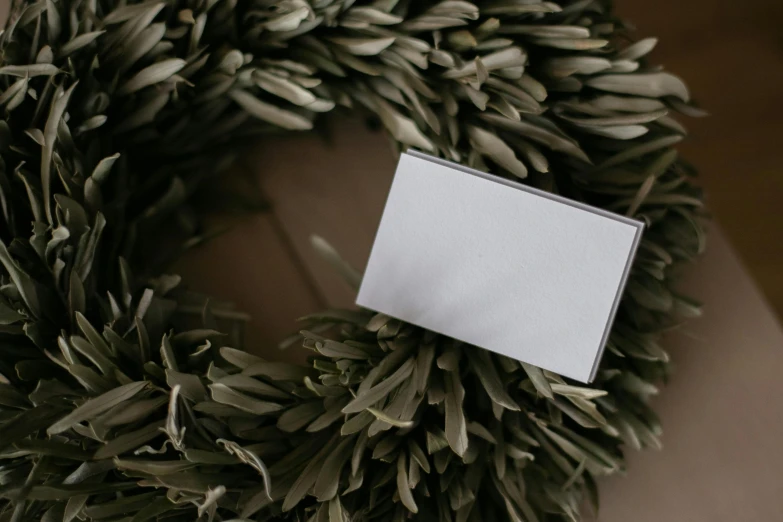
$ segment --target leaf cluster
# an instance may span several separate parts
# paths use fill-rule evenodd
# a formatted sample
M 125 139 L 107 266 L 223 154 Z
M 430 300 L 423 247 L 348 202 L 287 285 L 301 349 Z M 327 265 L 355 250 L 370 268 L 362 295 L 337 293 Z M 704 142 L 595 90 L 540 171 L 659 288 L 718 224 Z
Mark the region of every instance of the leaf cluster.
M 694 303 L 671 289 L 677 270 L 703 250 L 702 199 L 691 169 L 672 148 L 686 133 L 672 114 L 699 115 L 682 80 L 646 61 L 655 39 L 626 44 L 626 30 L 603 1 L 319 0 L 41 0 L 16 2 L 0 46 L 0 521 L 353 520 L 577 520 L 584 496 L 598 506 L 594 477 L 623 470 L 622 445 L 660 447 L 660 426 L 648 402 L 668 373 L 668 354 L 658 345 L 659 334 L 700 311 Z M 165 273 L 166 262 L 208 237 L 189 201 L 203 181 L 226 170 L 234 141 L 263 133 L 310 130 L 317 116 L 339 106 L 376 114 L 398 148 L 412 147 L 643 220 L 647 226 L 595 385 L 586 388 L 547 372 L 366 311 L 331 311 L 304 318 L 302 333 L 288 341 L 313 351 L 307 367 L 269 361 L 250 353 L 222 333 L 244 315 L 223 304 L 206 302 L 180 287 L 180 277 Z M 355 284 L 359 275 L 344 266 L 339 270 Z

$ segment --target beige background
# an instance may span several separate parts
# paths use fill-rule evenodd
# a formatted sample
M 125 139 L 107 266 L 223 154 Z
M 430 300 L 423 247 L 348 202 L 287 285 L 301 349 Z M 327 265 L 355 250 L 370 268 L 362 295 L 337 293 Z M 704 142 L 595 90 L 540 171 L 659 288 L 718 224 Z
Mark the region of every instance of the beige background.
M 677 369 L 671 383 L 655 401 L 665 429 L 664 450 L 629 454 L 629 474 L 603 481 L 601 521 L 783 521 L 783 405 L 783 333 L 774 315 L 720 232 L 713 231 L 706 257 L 688 273 L 684 286 L 705 303 L 705 317 L 672 334 L 667 343 Z M 687 122 L 693 134 L 680 150 L 700 168 L 713 211 L 771 301 L 783 311 L 783 252 L 781 208 L 783 181 L 781 174 L 783 123 L 783 40 L 780 33 L 783 5 L 780 1 L 674 0 L 618 0 L 619 12 L 636 20 L 640 37 L 653 34 L 663 37 L 654 57 L 688 80 L 697 99 L 714 114 L 708 119 Z M 323 263 L 313 256 L 306 239 L 313 231 L 327 238 L 359 269 L 364 265 L 393 171 L 394 159 L 383 136 L 367 132 L 357 121 L 328 121 L 336 131 L 330 146 L 313 134 L 269 141 L 247 158 L 244 166 L 258 179 L 274 210 L 244 219 L 228 233 L 190 255 L 179 267 L 193 287 L 233 301 L 253 316 L 248 335 L 253 350 L 271 352 L 276 342 L 295 328 L 294 318 L 327 305 L 349 305 L 353 296 Z

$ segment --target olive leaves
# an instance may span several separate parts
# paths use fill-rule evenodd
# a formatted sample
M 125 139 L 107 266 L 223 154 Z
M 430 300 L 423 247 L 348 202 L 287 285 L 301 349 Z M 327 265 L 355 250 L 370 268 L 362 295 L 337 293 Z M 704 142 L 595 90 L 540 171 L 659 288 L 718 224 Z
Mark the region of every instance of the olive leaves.
M 287 495 L 283 508 L 290 511 L 307 502 L 309 495 L 319 500 L 318 511 L 327 511 L 335 498 L 340 498 L 341 506 L 352 506 L 351 492 L 363 488 L 365 469 L 375 469 L 374 488 L 390 488 L 383 498 L 399 499 L 399 504 L 412 513 L 443 510 L 442 505 L 434 505 L 425 493 L 432 485 L 428 477 L 435 469 L 440 476 L 462 477 L 446 489 L 449 510 L 470 512 L 480 494 L 477 479 L 491 470 L 477 468 L 481 455 L 489 455 L 494 463 L 490 473 L 496 483 L 513 492 L 525 487 L 523 477 L 509 470 L 540 468 L 542 473 L 568 473 L 569 485 L 582 484 L 585 469 L 594 474 L 612 473 L 622 467 L 615 453 L 605 451 L 588 438 L 579 438 L 577 443 L 560 433 L 564 413 L 580 425 L 618 436 L 620 432 L 599 411 L 593 400 L 608 396 L 605 391 L 567 384 L 558 376 L 524 364 L 404 326 L 387 316 L 336 312 L 304 319 L 313 326 L 331 320 L 352 334 L 349 339 L 331 339 L 303 330 L 304 345 L 317 353 L 311 364 L 321 370 L 320 380 L 346 385 L 351 395 L 321 394 L 327 387 L 306 386 L 325 399 L 311 399 L 284 412 L 277 425 L 287 432 L 310 431 L 315 419 L 323 417 L 328 409 L 344 415 L 340 439 L 335 439 L 298 475 L 297 486 Z M 522 413 L 522 406 L 548 399 L 557 413 L 550 417 Z M 536 509 L 523 497 L 506 492 L 509 517 L 520 511 L 532 512 Z M 578 488 L 558 499 L 565 508 L 576 503 Z M 337 412 L 335 397 L 345 397 L 342 410 Z M 567 457 L 578 458 L 574 464 L 563 459 L 562 450 Z M 342 497 L 333 496 L 344 487 Z
M 186 64 L 185 60 L 174 58 L 158 62 L 143 69 L 118 88 L 115 95 L 120 96 L 128 95 L 147 87 L 152 86 L 169 79 L 176 73 L 183 69 Z
M 393 373 L 377 385 L 360 391 L 355 398 L 344 407 L 342 411 L 345 413 L 357 413 L 377 403 L 388 396 L 392 390 L 396 388 L 411 375 L 414 365 L 413 359 L 409 358 Z
M 312 128 L 312 122 L 309 120 L 295 113 L 283 110 L 271 104 L 263 102 L 245 91 L 241 90 L 233 90 L 229 92 L 229 97 L 232 99 L 250 114 L 257 118 L 277 125 L 285 129 L 294 130 L 307 130 Z
M 47 430 L 48 435 L 54 435 L 62 432 L 85 420 L 91 419 L 132 398 L 146 386 L 146 382 L 134 382 L 113 389 L 93 399 L 87 401 L 68 415 L 51 425 Z
M 660 72 L 662 73 L 602 75 L 586 81 L 586 85 L 600 90 L 655 98 L 667 96 L 675 96 L 685 102 L 689 101 L 690 97 L 688 90 L 683 81 L 674 75 Z
M 576 519 L 584 496 L 595 497 L 594 477 L 624 469 L 620 447 L 660 447 L 661 426 L 647 402 L 667 375 L 669 356 L 658 343 L 659 333 L 700 312 L 695 303 L 671 289 L 671 274 L 703 250 L 702 195 L 692 181 L 693 173 L 672 148 L 686 133 L 674 114 L 701 115 L 681 79 L 647 62 L 655 38 L 619 46 L 617 20 L 596 2 L 499 1 L 353 2 L 349 0 L 257 2 L 242 7 L 223 0 L 203 3 L 44 0 L 22 4 L 0 37 L 0 104 L 6 116 L 0 124 L 0 334 L 0 449 L 2 453 L 0 506 L 12 519 L 247 520 L 275 517 L 341 521 L 355 518 L 533 520 L 554 516 Z M 301 334 L 291 338 L 312 352 L 308 367 L 271 362 L 235 347 L 245 316 L 224 303 L 205 300 L 180 288 L 180 277 L 160 272 L 166 261 L 205 239 L 188 203 L 200 180 L 220 172 L 227 162 L 218 146 L 258 132 L 313 129 L 316 115 L 339 107 L 366 109 L 375 114 L 400 148 L 411 146 L 643 220 L 648 224 L 594 387 L 579 386 L 538 368 L 468 346 L 367 311 L 330 311 L 303 317 Z M 321 239 L 315 247 L 355 287 L 361 276 Z

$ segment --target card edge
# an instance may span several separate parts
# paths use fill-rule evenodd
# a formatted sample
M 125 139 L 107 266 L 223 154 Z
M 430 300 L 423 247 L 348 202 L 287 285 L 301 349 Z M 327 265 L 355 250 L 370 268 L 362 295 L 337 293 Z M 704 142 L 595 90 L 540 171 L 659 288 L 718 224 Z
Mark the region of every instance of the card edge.
M 596 375 L 618 310 L 641 239 L 645 226 L 644 222 L 603 209 L 596 207 L 511 180 L 478 170 L 444 159 L 429 155 L 415 149 L 410 148 L 401 153 L 387 196 L 368 259 L 367 263 L 369 267 L 378 234 L 382 224 L 389 198 L 393 189 L 402 156 L 407 156 L 450 168 L 493 182 L 497 183 L 579 209 L 635 228 L 635 234 L 629 250 L 628 257 L 607 319 L 596 355 L 589 373 L 585 376 L 578 377 L 557 372 L 561 375 L 589 384 L 593 381 Z M 358 306 L 368 308 L 360 303 L 362 285 L 360 284 L 354 303 Z M 471 345 L 468 341 L 459 341 Z M 490 349 L 486 349 L 491 352 L 499 353 Z

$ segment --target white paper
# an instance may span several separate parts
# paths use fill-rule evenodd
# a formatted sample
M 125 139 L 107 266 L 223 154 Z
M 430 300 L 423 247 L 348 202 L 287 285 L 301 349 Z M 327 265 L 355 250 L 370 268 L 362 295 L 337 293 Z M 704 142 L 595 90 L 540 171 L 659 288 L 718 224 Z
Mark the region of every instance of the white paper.
M 365 307 L 445 335 L 587 383 L 593 378 L 643 227 L 642 223 L 412 151 L 401 157 L 356 302 Z

